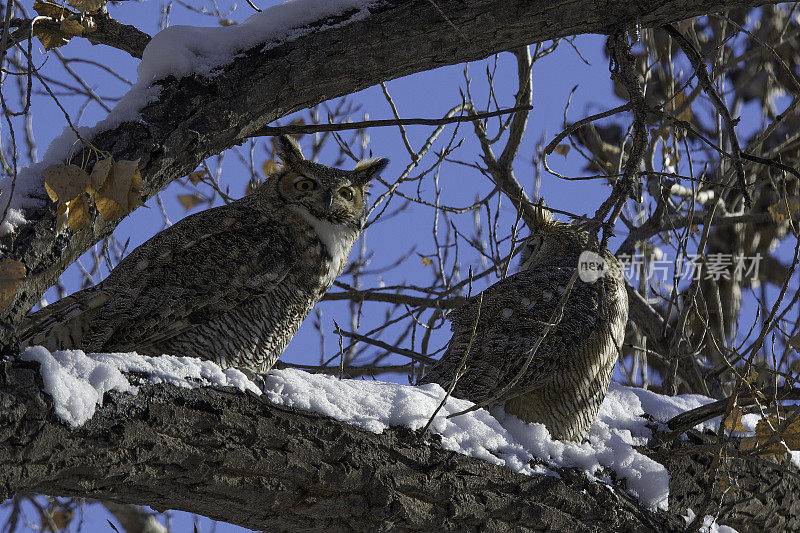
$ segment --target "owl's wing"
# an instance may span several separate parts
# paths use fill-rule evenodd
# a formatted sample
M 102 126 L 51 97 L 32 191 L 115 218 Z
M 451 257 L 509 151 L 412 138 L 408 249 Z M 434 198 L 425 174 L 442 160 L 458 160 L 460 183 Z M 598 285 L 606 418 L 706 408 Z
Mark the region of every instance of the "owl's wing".
M 79 346 L 92 351 L 128 351 L 172 337 L 233 308 L 248 298 L 274 289 L 287 275 L 292 264 L 291 244 L 283 233 L 268 230 L 276 226 L 262 210 L 253 209 L 248 202 L 237 202 L 192 215 L 159 233 L 129 254 L 100 285 L 74 294 L 32 315 L 25 326 L 28 331 L 40 331 L 35 335 L 27 334 L 35 343 L 49 327 L 53 327 L 66 333 L 58 333 L 62 338 L 72 333 L 72 337 L 57 344 Z
M 104 284 L 111 298 L 87 342 L 104 350 L 130 350 L 169 339 L 234 308 L 249 298 L 269 292 L 282 282 L 294 262 L 290 256 L 291 244 L 283 232 L 275 231 L 276 224 L 260 210 L 255 210 L 237 202 L 188 217 L 133 252 L 113 271 Z
M 469 352 L 453 392 L 454 396 L 480 403 L 490 399 L 512 381 L 518 375 L 557 308 L 574 270 L 574 266 L 542 265 L 515 274 L 502 280 L 468 301 L 450 315 L 454 333 L 447 351 L 419 383 L 436 382 L 446 389 L 451 383 L 468 348 Z M 514 386 L 493 403 L 498 403 L 542 385 L 556 374 L 560 365 L 570 356 L 577 353 L 579 345 L 588 338 L 598 318 L 600 283 L 585 283 L 578 278 L 569 293 L 561 315 L 536 349 L 526 370 Z

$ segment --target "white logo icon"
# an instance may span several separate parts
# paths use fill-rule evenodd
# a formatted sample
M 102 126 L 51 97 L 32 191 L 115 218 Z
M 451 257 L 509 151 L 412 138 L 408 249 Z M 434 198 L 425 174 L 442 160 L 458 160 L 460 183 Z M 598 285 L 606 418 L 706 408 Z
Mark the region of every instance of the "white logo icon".
M 578 266 L 580 279 L 587 283 L 593 283 L 607 274 L 607 266 L 605 261 L 601 255 L 591 251 L 583 251 L 579 258 Z

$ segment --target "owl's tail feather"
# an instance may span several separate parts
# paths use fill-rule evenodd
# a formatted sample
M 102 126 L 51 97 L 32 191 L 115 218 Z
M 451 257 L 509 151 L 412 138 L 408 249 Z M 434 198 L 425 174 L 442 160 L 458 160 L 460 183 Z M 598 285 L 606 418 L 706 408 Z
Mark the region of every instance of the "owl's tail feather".
M 84 337 L 90 329 L 92 318 L 101 307 L 108 301 L 109 297 L 98 285 L 66 297 L 28 316 L 17 329 L 16 335 L 20 350 L 30 346 L 42 345 L 50 350 L 80 348 L 91 349 L 84 345 Z

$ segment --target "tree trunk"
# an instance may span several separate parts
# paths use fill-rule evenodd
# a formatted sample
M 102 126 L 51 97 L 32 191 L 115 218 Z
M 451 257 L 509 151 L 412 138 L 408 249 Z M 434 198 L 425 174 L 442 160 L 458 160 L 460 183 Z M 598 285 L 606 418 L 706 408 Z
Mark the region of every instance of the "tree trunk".
M 36 363 L 5 362 L 0 389 L 0 500 L 19 492 L 35 492 L 60 496 L 73 496 L 147 505 L 159 510 L 180 509 L 254 529 L 274 531 L 406 530 L 517 531 L 553 529 L 563 531 L 680 531 L 685 523 L 679 516 L 687 507 L 698 506 L 707 460 L 687 454 L 668 459 L 671 479 L 670 513 L 644 510 L 620 485 L 590 483 L 582 473 L 566 469 L 558 471 L 561 477 L 521 475 L 499 466 L 442 449 L 434 435 L 426 437 L 405 428 L 393 428 L 377 435 L 320 415 L 274 405 L 261 397 L 234 391 L 205 388 L 192 390 L 166 385 L 143 385 L 137 395 L 109 393 L 93 418 L 78 430 L 71 430 L 54 417 L 51 398 L 42 392 Z M 720 521 L 745 530 L 761 527 L 776 531 L 800 527 L 800 483 L 797 476 L 774 469 L 755 468 L 741 462 L 739 484 L 748 491 L 737 496 L 758 496 L 723 512 Z
M 635 26 L 653 27 L 722 9 L 750 7 L 776 2 L 749 0 L 594 1 L 590 0 L 548 2 L 525 0 L 385 0 L 374 3 L 368 17 L 347 23 L 348 13 L 310 25 L 315 29 L 308 34 L 266 50 L 260 45 L 237 57 L 213 78 L 168 78 L 157 83 L 162 88 L 158 99 L 142 109 L 140 122 L 126 122 L 91 139 L 95 147 L 109 152 L 117 160 L 139 160 L 146 198 L 195 169 L 203 159 L 245 141 L 256 129 L 289 113 L 377 84 L 378 82 L 437 67 L 474 60 L 521 45 L 585 33 L 608 33 Z M 14 303 L 0 313 L 0 344 L 10 343 L 13 328 L 66 268 L 97 241 L 111 233 L 116 224 L 96 216 L 91 227 L 77 232 L 56 230 L 56 209 L 42 190 L 42 209 L 26 211 L 27 222 L 17 233 L 0 238 L 1 258 L 23 261 L 28 275 L 17 289 Z M 78 151 L 73 160 L 78 162 L 93 159 Z

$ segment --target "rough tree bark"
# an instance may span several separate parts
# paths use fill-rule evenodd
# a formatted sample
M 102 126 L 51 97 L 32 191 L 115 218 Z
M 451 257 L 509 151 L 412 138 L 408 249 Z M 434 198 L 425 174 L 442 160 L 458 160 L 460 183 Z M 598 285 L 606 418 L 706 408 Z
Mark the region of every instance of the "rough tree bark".
M 484 58 L 488 55 L 522 45 L 583 33 L 610 33 L 639 23 L 644 27 L 653 27 L 722 9 L 756 6 L 774 2 L 759 0 L 711 0 L 631 1 L 562 0 L 551 2 L 523 0 L 384 0 L 374 3 L 368 17 L 333 29 L 328 26 L 347 20 L 348 12 L 337 18 L 318 21 L 311 33 L 266 50 L 260 45 L 239 56 L 212 78 L 169 78 L 158 83 L 162 90 L 158 99 L 142 110 L 140 122 L 126 122 L 91 139 L 96 148 L 110 152 L 117 161 L 141 159 L 140 167 L 145 184 L 143 193 L 147 199 L 170 182 L 191 172 L 203 159 L 244 141 L 260 127 L 287 114 L 384 81 L 435 67 Z M 76 232 L 57 232 L 55 207 L 42 192 L 44 208 L 26 213 L 28 222 L 15 234 L 0 239 L 0 259 L 16 259 L 25 263 L 27 276 L 18 289 L 13 305 L 0 312 L 0 344 L 9 343 L 14 327 L 59 275 L 94 243 L 112 232 L 116 224 L 96 216 L 90 228 Z M 74 155 L 79 162 L 84 154 Z
M 426 438 L 405 428 L 393 428 L 377 435 L 316 414 L 274 405 L 256 395 L 206 388 L 192 390 L 166 385 L 144 385 L 137 395 L 109 392 L 94 417 L 78 430 L 70 430 L 54 416 L 51 398 L 42 392 L 36 363 L 8 362 L 0 374 L 0 501 L 19 491 L 149 505 L 156 509 L 181 509 L 251 528 L 273 531 L 407 530 L 518 531 L 553 529 L 561 531 L 679 531 L 685 526 L 679 515 L 699 502 L 709 456 L 653 454 L 670 468 L 671 481 L 670 513 L 645 510 L 621 486 L 590 483 L 581 472 L 560 470 L 561 477 L 519 475 L 503 467 L 443 450 L 433 435 Z M 774 531 L 800 528 L 800 476 L 740 461 L 738 481 L 750 498 L 724 511 L 720 520 L 744 531 L 760 528 Z

